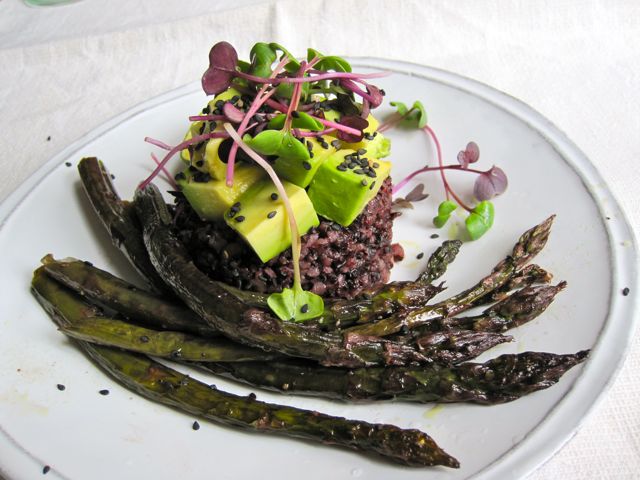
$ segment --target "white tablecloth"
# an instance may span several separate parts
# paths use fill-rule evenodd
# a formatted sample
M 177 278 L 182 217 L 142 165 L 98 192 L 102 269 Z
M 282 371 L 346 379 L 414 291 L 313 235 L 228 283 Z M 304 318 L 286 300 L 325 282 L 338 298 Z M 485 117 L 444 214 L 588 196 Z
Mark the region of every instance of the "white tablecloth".
M 95 0 L 45 10 L 28 9 L 15 0 L 0 0 L 0 130 L 1 172 L 0 201 L 59 150 L 111 117 L 148 98 L 199 78 L 206 66 L 208 49 L 218 40 L 228 39 L 245 58 L 251 45 L 260 40 L 278 41 L 295 52 L 304 52 L 307 46 L 350 56 L 377 56 L 431 65 L 477 79 L 516 96 L 548 117 L 579 145 L 598 168 L 619 199 L 637 233 L 640 222 L 640 200 L 638 192 L 640 152 L 640 3 L 631 0 L 581 2 L 564 0 L 497 2 L 470 0 L 447 2 L 408 0 L 383 1 L 343 0 L 262 2 L 245 0 L 239 10 L 218 2 Z M 554 458 L 532 475 L 533 479 L 639 478 L 640 472 L 640 342 L 636 339 L 615 384 L 575 436 Z

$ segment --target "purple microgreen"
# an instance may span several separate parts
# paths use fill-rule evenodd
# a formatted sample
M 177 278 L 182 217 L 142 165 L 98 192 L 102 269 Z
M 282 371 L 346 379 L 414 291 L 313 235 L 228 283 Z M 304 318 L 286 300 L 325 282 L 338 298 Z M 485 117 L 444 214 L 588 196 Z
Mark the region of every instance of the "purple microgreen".
M 410 109 L 405 103 L 397 101 L 392 101 L 389 105 L 396 107 L 396 111 L 379 126 L 378 131 L 383 132 L 404 121 L 414 123 L 414 121 L 417 128 L 423 129 L 427 124 L 428 117 L 423 105 L 420 101 L 415 101 Z
M 395 209 L 413 209 L 414 207 L 412 203 L 404 198 L 398 198 L 393 200 L 392 204 L 392 208 Z
M 226 90 L 230 85 L 235 75 L 236 67 L 238 60 L 237 52 L 231 44 L 223 41 L 215 44 L 211 49 L 209 55 L 209 67 L 204 73 L 202 79 L 202 86 L 205 93 L 209 95 L 216 95 Z
M 339 121 L 339 125 L 345 126 L 357 131 L 357 134 L 347 132 L 342 129 L 338 132 L 337 137 L 341 140 L 351 143 L 361 141 L 364 135 L 363 131 L 367 128 L 369 124 L 367 120 L 362 118 L 358 116 L 352 115 L 354 116 L 343 116 Z
M 361 89 L 353 80 L 346 78 L 340 80 L 340 85 L 350 91 L 369 101 L 371 108 L 375 108 L 382 103 L 383 97 L 378 89 L 374 87 L 374 93 L 370 93 Z M 365 83 L 366 87 L 371 87 Z
M 230 102 L 225 102 L 223 107 L 223 111 L 224 115 L 230 122 L 235 123 L 240 123 L 244 118 L 245 114 L 246 113 L 236 107 Z
M 189 121 L 221 121 L 226 119 L 227 117 L 224 115 L 193 115 L 195 116 L 190 116 L 188 117 Z
M 179 188 L 177 184 L 172 176 L 166 169 L 164 166 L 161 166 L 161 170 L 165 178 L 165 179 L 173 189 L 174 190 L 179 190 Z M 160 161 L 157 157 L 153 152 L 150 153 L 151 157 L 156 164 L 156 165 L 160 166 Z
M 457 208 L 457 204 L 449 200 L 444 200 L 446 201 L 441 202 L 438 208 L 438 212 L 437 216 L 433 218 L 434 225 L 438 228 L 442 228 L 446 224 L 449 219 L 451 215 Z
M 299 232 L 292 205 L 283 184 L 270 164 L 244 142 L 238 133 L 229 123 L 225 123 L 223 127 L 236 144 L 265 170 L 273 182 L 285 207 L 291 232 L 292 250 L 292 256 L 294 271 L 294 284 L 292 289 L 284 289 L 282 293 L 269 295 L 268 303 L 274 312 L 283 320 L 303 320 L 321 315 L 324 309 L 322 298 L 310 292 L 305 292 L 301 287 L 300 256 L 301 246 Z M 307 311 L 301 312 L 301 306 L 308 305 Z
M 341 133 L 351 135 L 355 138 L 362 137 L 363 134 L 362 131 L 347 125 L 340 123 L 338 123 L 314 116 L 311 117 L 321 123 L 326 127 L 336 129 L 338 132 L 338 138 Z
M 476 240 L 486 233 L 493 224 L 494 218 L 494 207 L 492 203 L 488 201 L 482 201 L 476 205 L 465 221 L 466 229 L 471 239 Z
M 165 150 L 171 150 L 172 148 L 171 146 L 159 140 L 149 137 L 145 137 L 144 140 L 146 142 Z
M 142 181 L 138 187 L 140 189 L 144 189 L 162 170 L 168 161 L 177 153 L 188 147 L 213 138 L 225 138 L 229 136 L 223 132 L 212 132 L 205 134 L 195 136 L 178 144 L 170 149 L 150 175 L 146 179 Z
M 476 163 L 479 158 L 479 149 L 478 145 L 474 142 L 469 142 L 464 150 L 460 151 L 457 157 L 458 161 L 463 168 L 468 168 L 469 164 Z
M 424 193 L 424 184 L 420 183 L 409 192 L 405 197 L 406 200 L 410 202 L 416 202 L 421 201 L 427 198 L 430 194 Z
M 491 169 L 480 174 L 477 178 L 474 185 L 474 196 L 481 201 L 490 199 L 503 193 L 507 189 L 508 183 L 507 177 L 503 170 L 498 167 L 494 166 Z

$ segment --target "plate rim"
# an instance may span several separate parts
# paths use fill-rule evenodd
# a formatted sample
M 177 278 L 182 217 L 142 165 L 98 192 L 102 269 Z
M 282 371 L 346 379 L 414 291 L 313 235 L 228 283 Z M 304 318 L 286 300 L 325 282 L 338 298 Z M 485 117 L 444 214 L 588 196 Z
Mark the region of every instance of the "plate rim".
M 543 137 L 581 180 L 597 207 L 606 233 L 612 267 L 612 283 L 607 316 L 591 354 L 591 358 L 582 368 L 570 389 L 554 406 L 547 416 L 507 452 L 471 476 L 475 479 L 514 477 L 524 477 L 543 465 L 570 439 L 602 400 L 618 375 L 629 349 L 638 320 L 639 297 L 637 293 L 638 277 L 638 253 L 635 233 L 615 194 L 610 189 L 597 168 L 566 134 L 542 114 L 517 98 L 479 81 L 448 71 L 415 63 L 371 57 L 348 56 L 351 63 L 360 67 L 381 68 L 438 82 L 473 95 L 516 117 Z M 0 231 L 4 230 L 6 223 L 32 190 L 47 178 L 55 168 L 87 144 L 101 137 L 122 123 L 146 111 L 195 92 L 200 88 L 198 80 L 145 100 L 114 116 L 67 146 L 47 161 L 0 203 Z M 42 463 L 21 445 L 17 444 L 0 424 L 0 446 L 3 452 L 16 462 L 14 466 L 30 465 Z M 606 202 L 598 198 L 591 186 L 594 180 L 604 187 Z M 626 310 L 631 322 L 616 325 L 614 319 L 623 316 Z M 631 289 L 630 294 L 623 299 L 619 293 L 623 285 Z M 604 345 L 614 340 L 620 348 L 604 350 Z M 571 404 L 572 399 L 586 397 L 590 401 Z M 623 249 L 618 246 L 621 238 L 630 244 Z M 0 464 L 0 473 L 4 475 L 6 463 Z M 64 478 L 52 469 L 52 477 Z M 606 217 L 614 215 L 615 221 L 607 221 Z M 569 428 L 560 428 L 561 432 L 554 432 L 563 424 Z

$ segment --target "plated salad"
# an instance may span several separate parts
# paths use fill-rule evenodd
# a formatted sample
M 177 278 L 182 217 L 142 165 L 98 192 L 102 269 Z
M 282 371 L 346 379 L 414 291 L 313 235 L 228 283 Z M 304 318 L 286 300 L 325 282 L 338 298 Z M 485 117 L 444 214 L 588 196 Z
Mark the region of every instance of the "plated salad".
M 298 60 L 279 44 L 257 43 L 244 63 L 228 42 L 214 44 L 201 84 L 211 100 L 192 117 L 183 141 L 175 146 L 147 137 L 163 154 L 152 153 L 155 169 L 139 186 L 131 203 L 118 197 L 104 163 L 93 157 L 79 162 L 80 177 L 92 206 L 114 241 L 150 284 L 144 291 L 83 261 L 46 256 L 34 275 L 32 290 L 59 327 L 112 376 L 142 395 L 215 421 L 260 431 L 277 432 L 376 453 L 405 465 L 458 467 L 459 462 L 422 431 L 338 418 L 225 393 L 186 376 L 156 359 L 165 358 L 266 389 L 354 401 L 471 402 L 489 405 L 513 400 L 556 383 L 565 372 L 586 359 L 588 351 L 565 355 L 533 352 L 500 356 L 484 363 L 469 362 L 493 346 L 513 340 L 505 332 L 540 315 L 567 284 L 551 284 L 551 274 L 530 261 L 546 244 L 554 217 L 524 232 L 508 255 L 472 287 L 442 300 L 433 299 L 445 289 L 440 279 L 463 245 L 459 239 L 447 240 L 430 255 L 425 271 L 415 280 L 389 282 L 390 268 L 405 255 L 401 246 L 392 242 L 392 219 L 427 196 L 423 183 L 401 197 L 399 193 L 418 175 L 434 171 L 442 182 L 444 197 L 437 212 L 424 212 L 441 228 L 457 209 L 465 210 L 466 240 L 477 240 L 492 226 L 495 212 L 491 199 L 507 189 L 507 175 L 495 165 L 485 171 L 474 168 L 481 152 L 474 141 L 461 148 L 455 164 L 445 165 L 436 133 L 428 123 L 423 104 L 392 102 L 397 111 L 384 120 L 374 114 L 387 95 L 371 82 L 388 72 L 354 73 L 346 60 L 309 49 L 306 60 Z M 437 161 L 394 183 L 391 178 L 391 143 L 385 132 L 396 126 L 421 129 L 435 145 Z M 447 181 L 447 172 L 458 170 L 474 175 L 475 205 L 467 205 Z M 160 174 L 170 182 L 173 200 L 169 205 L 153 181 Z

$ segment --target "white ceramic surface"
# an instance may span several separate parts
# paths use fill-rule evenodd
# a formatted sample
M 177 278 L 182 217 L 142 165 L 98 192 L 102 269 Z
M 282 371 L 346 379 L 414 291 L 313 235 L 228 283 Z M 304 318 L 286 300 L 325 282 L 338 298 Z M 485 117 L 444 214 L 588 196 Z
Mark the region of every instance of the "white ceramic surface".
M 255 435 L 203 422 L 200 431 L 190 429 L 194 418 L 143 399 L 122 388 L 97 369 L 58 332 L 28 292 L 30 275 L 44 253 L 82 258 L 133 280 L 134 273 L 111 245 L 84 199 L 74 166 L 83 155 L 101 157 L 116 176 L 115 185 L 127 197 L 151 168 L 150 146 L 142 141 L 145 135 L 177 143 L 188 125 L 187 116 L 199 110 L 206 100 L 195 83 L 152 100 L 116 118 L 97 131 L 66 149 L 13 195 L 0 207 L 0 256 L 3 269 L 0 279 L 1 328 L 0 345 L 0 472 L 10 479 L 41 478 L 43 465 L 51 465 L 47 478 L 86 479 L 140 478 L 193 479 L 211 475 L 219 479 L 266 478 L 292 479 L 361 478 L 371 479 L 406 478 L 513 478 L 525 475 L 554 453 L 571 435 L 612 378 L 624 354 L 635 313 L 637 282 L 635 240 L 621 210 L 593 166 L 569 140 L 544 118 L 513 98 L 470 80 L 425 67 L 371 59 L 357 59 L 354 64 L 395 70 L 396 74 L 376 82 L 388 92 L 388 99 L 409 102 L 419 98 L 427 106 L 430 124 L 440 136 L 446 163 L 455 162 L 456 153 L 471 139 L 480 144 L 482 166 L 499 165 L 509 174 L 510 190 L 496 201 L 496 225 L 481 241 L 467 244 L 446 277 L 451 292 L 472 284 L 506 254 L 520 233 L 552 213 L 558 214 L 551 240 L 536 262 L 570 284 L 543 316 L 513 332 L 516 341 L 482 356 L 482 360 L 501 353 L 531 350 L 565 353 L 594 348 L 588 363 L 569 372 L 558 385 L 503 406 L 450 405 L 439 407 L 401 403 L 358 405 L 258 392 L 258 398 L 348 417 L 424 429 L 463 464 L 461 470 L 404 468 L 342 450 L 274 436 Z M 422 177 L 432 196 L 397 221 L 395 238 L 404 245 L 407 259 L 394 269 L 394 278 L 414 276 L 427 259 L 416 260 L 418 252 L 429 254 L 439 243 L 430 234 L 452 235 L 451 229 L 436 231 L 429 222 L 443 194 L 436 175 Z M 433 162 L 433 150 L 420 132 L 392 131 L 394 178 L 400 178 L 426 161 Z M 234 392 L 247 393 L 253 390 L 194 371 L 194 376 Z M 473 177 L 454 172 L 448 176 L 455 189 L 471 192 Z M 110 390 L 108 397 L 97 394 L 103 387 Z M 632 294 L 623 297 L 622 288 L 629 287 Z

